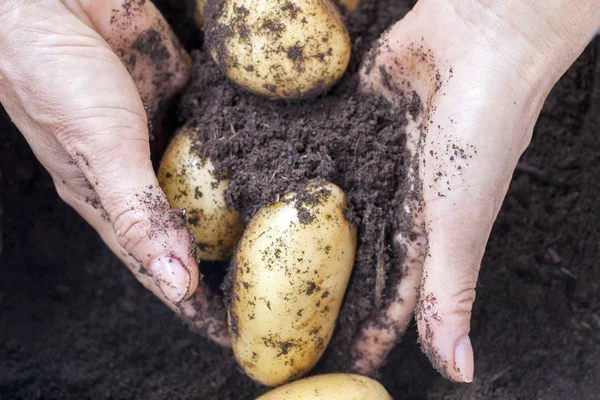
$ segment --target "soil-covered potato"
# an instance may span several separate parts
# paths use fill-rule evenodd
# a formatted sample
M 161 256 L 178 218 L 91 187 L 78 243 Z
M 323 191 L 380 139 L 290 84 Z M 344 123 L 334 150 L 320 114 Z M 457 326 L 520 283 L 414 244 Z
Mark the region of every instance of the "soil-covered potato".
M 214 166 L 209 159 L 202 160 L 193 145 L 198 127 L 188 124 L 181 129 L 172 140 L 167 149 L 161 162 L 158 173 L 158 180 L 161 187 L 167 196 L 172 207 L 186 209 L 186 217 L 188 225 L 195 236 L 199 258 L 205 260 L 223 260 L 230 257 L 241 235 L 243 227 L 238 213 L 227 206 L 224 194 L 227 187 L 227 180 L 217 180 L 213 175 Z
M 288 194 L 278 203 L 261 209 L 250 222 L 241 240 L 236 254 L 232 301 L 229 314 L 230 330 L 234 352 L 239 363 L 250 377 L 267 386 L 276 386 L 302 377 L 316 364 L 326 348 L 332 335 L 354 262 L 356 243 L 356 229 L 345 218 L 346 198 L 340 187 L 323 181 L 310 182 L 304 191 Z
M 213 11 L 206 15 L 206 29 L 209 49 L 215 61 L 229 78 L 247 90 L 272 98 L 292 99 L 310 97 L 324 92 L 339 80 L 346 70 L 350 59 L 351 45 L 348 33 L 337 8 L 330 0 L 218 0 L 207 8 Z
M 379 382 L 363 376 L 350 374 L 328 374 L 311 377 L 294 382 L 273 390 L 257 399 L 258 400 L 392 400 L 392 398 Z

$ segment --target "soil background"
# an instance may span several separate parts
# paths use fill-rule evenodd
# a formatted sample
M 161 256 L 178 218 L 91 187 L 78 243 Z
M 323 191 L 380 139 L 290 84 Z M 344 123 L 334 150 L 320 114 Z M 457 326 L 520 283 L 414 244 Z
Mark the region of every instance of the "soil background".
M 414 326 L 392 353 L 379 378 L 395 399 L 600 399 L 600 288 L 599 245 L 600 215 L 596 210 L 600 186 L 600 39 L 596 39 L 555 87 L 547 101 L 536 126 L 532 144 L 522 158 L 493 231 L 483 263 L 473 317 L 472 337 L 476 362 L 475 380 L 470 386 L 447 383 L 433 371 L 417 346 Z M 191 333 L 165 306 L 143 289 L 111 253 L 104 248 L 99 238 L 56 194 L 51 181 L 7 116 L 0 110 L 0 374 L 0 399 L 90 398 L 95 399 L 253 399 L 264 390 L 248 380 L 237 367 L 230 353 Z M 409 2 L 380 1 L 390 6 L 367 10 L 364 15 L 365 37 L 357 46 L 367 46 L 379 33 L 383 22 L 390 23 L 402 16 L 410 6 Z M 186 14 L 184 2 L 157 1 L 189 48 L 200 46 L 199 36 L 179 17 Z

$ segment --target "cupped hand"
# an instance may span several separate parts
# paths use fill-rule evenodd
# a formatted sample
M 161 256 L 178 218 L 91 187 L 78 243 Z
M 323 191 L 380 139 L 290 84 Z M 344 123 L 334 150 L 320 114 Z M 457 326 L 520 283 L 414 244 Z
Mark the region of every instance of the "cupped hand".
M 192 321 L 193 325 L 223 344 L 229 343 L 224 334 L 223 316 L 214 320 L 210 315 L 206 289 L 199 283 L 194 240 L 185 223 L 184 211 L 170 209 L 167 199 L 159 187 L 150 158 L 148 122 L 161 121 L 161 111 L 170 98 L 187 84 L 192 62 L 158 11 L 148 0 L 7 0 L 0 2 L 0 101 L 52 178 L 60 197 L 77 211 L 99 234 L 116 255 L 122 260 L 142 283 L 172 308 Z
M 600 25 L 600 9 L 594 1 L 562 1 L 532 2 L 517 0 L 499 2 L 470 0 L 452 1 L 421 0 L 409 14 L 384 35 L 364 64 L 361 73 L 362 89 L 382 95 L 394 102 L 408 101 L 415 94 L 421 98 L 421 110 L 409 131 L 408 150 L 412 160 L 410 171 L 411 196 L 405 201 L 406 216 L 412 221 L 412 229 L 398 234 L 396 239 L 404 250 L 406 262 L 402 265 L 403 279 L 395 289 L 395 297 L 387 308 L 379 311 L 364 325 L 353 345 L 354 370 L 368 374 L 377 369 L 408 326 L 415 311 L 421 346 L 437 370 L 450 379 L 461 382 L 472 382 L 474 371 L 473 350 L 469 335 L 471 311 L 475 297 L 480 264 L 492 226 L 506 193 L 518 160 L 530 141 L 534 125 L 546 97 L 553 85 L 582 51 Z

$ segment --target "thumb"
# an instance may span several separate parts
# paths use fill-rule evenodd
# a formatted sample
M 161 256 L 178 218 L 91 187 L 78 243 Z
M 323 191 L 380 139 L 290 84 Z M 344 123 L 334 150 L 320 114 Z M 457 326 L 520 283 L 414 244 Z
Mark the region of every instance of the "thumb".
M 460 382 L 472 382 L 474 372 L 474 354 L 469 334 L 471 314 L 481 262 L 492 227 L 507 191 L 516 163 L 529 141 L 535 119 L 541 107 L 542 100 L 530 101 L 531 106 L 525 110 L 497 105 L 506 97 L 501 91 L 509 89 L 489 86 L 484 90 L 489 96 L 481 96 L 478 89 L 470 93 L 449 88 L 447 97 L 437 103 L 437 110 L 430 125 L 423 153 L 420 173 L 423 183 L 424 221 L 428 236 L 428 253 L 425 258 L 423 275 L 416 315 L 421 345 L 436 369 L 448 378 Z M 455 122 L 444 125 L 450 118 Z
M 140 262 L 148 274 L 152 276 L 167 299 L 173 302 L 178 302 L 190 296 L 196 288 L 198 280 L 194 240 L 186 225 L 184 210 L 171 210 L 165 195 L 159 187 L 151 162 L 146 114 L 134 84 L 122 65 L 122 70 L 106 76 L 103 83 L 96 86 L 94 92 L 105 94 L 89 98 L 90 103 L 81 108 L 69 107 L 70 113 L 69 123 L 57 137 L 67 152 L 85 176 L 96 194 L 111 223 L 118 243 L 133 257 Z M 95 85 L 90 78 L 88 85 Z
M 136 84 L 119 58 L 81 16 L 81 12 L 68 9 L 76 3 L 50 2 L 8 5 L 8 12 L 2 15 L 3 48 L 15 57 L 3 58 L 0 67 L 2 99 L 10 113 L 38 156 L 60 185 L 63 196 L 72 199 L 67 188 L 84 198 L 93 195 L 92 206 L 104 209 L 114 231 L 114 239 L 124 250 L 121 259 L 134 257 L 154 279 L 168 300 L 178 302 L 191 295 L 199 284 L 193 237 L 186 227 L 183 212 L 170 209 L 167 199 L 159 188 L 150 159 L 147 116 Z M 105 227 L 94 224 L 95 228 L 109 238 L 111 232 L 104 232 Z M 91 222 L 91 206 L 82 215 Z M 91 187 L 82 184 L 81 171 Z M 69 158 L 77 165 L 78 169 L 69 164 Z
M 159 187 L 151 162 L 145 115 L 140 101 L 140 115 L 133 116 L 114 108 L 107 113 L 101 111 L 93 118 L 85 118 L 85 127 L 73 119 L 70 125 L 73 133 L 63 145 L 74 161 L 90 183 L 110 221 L 119 245 L 138 261 L 155 281 L 167 299 L 173 302 L 178 302 L 188 297 L 195 291 L 199 279 L 195 256 L 195 245 L 193 237 L 187 228 L 184 210 L 172 210 L 165 195 Z
M 425 260 L 423 279 L 420 289 L 420 299 L 416 309 L 416 316 L 422 348 L 436 369 L 449 379 L 461 382 L 471 382 L 474 374 L 474 357 L 469 335 L 472 306 L 475 300 L 477 280 L 484 251 L 497 211 L 497 206 L 489 194 L 484 194 L 487 189 L 475 190 L 472 187 L 467 191 L 427 204 L 428 255 Z
M 54 114 L 69 116 L 54 131 L 59 142 L 86 177 L 111 222 L 118 244 L 141 264 L 156 283 L 168 300 L 176 303 L 192 295 L 198 285 L 198 271 L 195 256 L 194 238 L 186 227 L 184 210 L 172 210 L 165 195 L 160 188 L 151 163 L 147 116 L 135 82 L 117 56 L 100 45 L 94 50 L 102 54 L 101 60 L 73 59 L 70 72 L 78 77 L 76 84 L 70 83 L 60 87 L 61 99 L 60 109 Z
M 198 271 L 195 256 L 195 242 L 186 225 L 184 211 L 171 209 L 165 194 L 161 191 L 151 163 L 147 116 L 138 91 L 142 92 L 147 105 L 153 110 L 161 97 L 168 98 L 179 88 L 186 75 L 180 63 L 184 57 L 167 25 L 150 2 L 127 9 L 123 0 L 113 0 L 105 3 L 83 2 L 84 10 L 99 33 L 109 42 L 119 38 L 134 41 L 136 37 L 145 38 L 145 32 L 158 32 L 153 38 L 152 45 L 171 55 L 163 72 L 178 71 L 171 79 L 165 78 L 153 68 L 149 55 L 139 54 L 135 65 L 142 71 L 148 71 L 145 76 L 130 75 L 117 56 L 125 60 L 136 54 L 133 43 L 112 43 L 117 54 L 104 54 L 111 59 L 113 68 L 106 68 L 106 64 L 90 62 L 77 76 L 91 95 L 84 101 L 79 98 L 77 104 L 65 104 L 71 115 L 67 129 L 56 136 L 92 186 L 114 229 L 114 235 L 119 245 L 142 265 L 147 273 L 153 278 L 167 300 L 176 303 L 192 295 L 198 285 Z M 98 74 L 89 73 L 98 68 Z M 166 84 L 174 85 L 167 89 Z

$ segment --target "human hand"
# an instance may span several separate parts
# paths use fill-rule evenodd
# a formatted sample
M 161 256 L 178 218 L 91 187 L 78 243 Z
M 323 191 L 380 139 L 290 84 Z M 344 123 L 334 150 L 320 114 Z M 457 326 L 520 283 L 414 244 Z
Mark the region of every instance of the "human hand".
M 204 285 L 199 284 L 194 240 L 186 226 L 183 211 L 170 209 L 167 199 L 159 187 L 150 159 L 147 109 L 150 119 L 159 121 L 166 102 L 187 84 L 192 62 L 158 11 L 150 2 L 126 0 L 9 0 L 0 2 L 0 101 L 51 176 L 61 198 L 77 211 L 99 234 L 116 255 L 123 261 L 141 282 L 173 309 L 193 320 L 194 327 L 206 331 L 207 335 L 224 344 L 222 317 L 214 324 L 209 314 Z
M 412 231 L 399 233 L 396 239 L 405 250 L 406 260 L 402 266 L 403 278 L 396 289 L 396 299 L 364 325 L 353 346 L 354 370 L 366 374 L 371 373 L 383 363 L 388 353 L 406 329 L 415 310 L 421 345 L 436 369 L 449 379 L 460 382 L 472 382 L 474 369 L 473 351 L 469 336 L 471 313 L 480 265 L 490 231 L 502 203 L 518 160 L 530 141 L 534 125 L 546 97 L 553 85 L 582 51 L 600 25 L 600 10 L 594 1 L 570 1 L 529 2 L 518 0 L 504 1 L 449 1 L 421 0 L 409 14 L 385 35 L 364 64 L 361 75 L 362 89 L 383 95 L 392 101 L 405 101 L 414 91 L 422 101 L 421 114 L 409 133 L 409 151 L 412 159 L 411 182 L 414 194 L 405 204 L 407 217 L 412 220 Z

